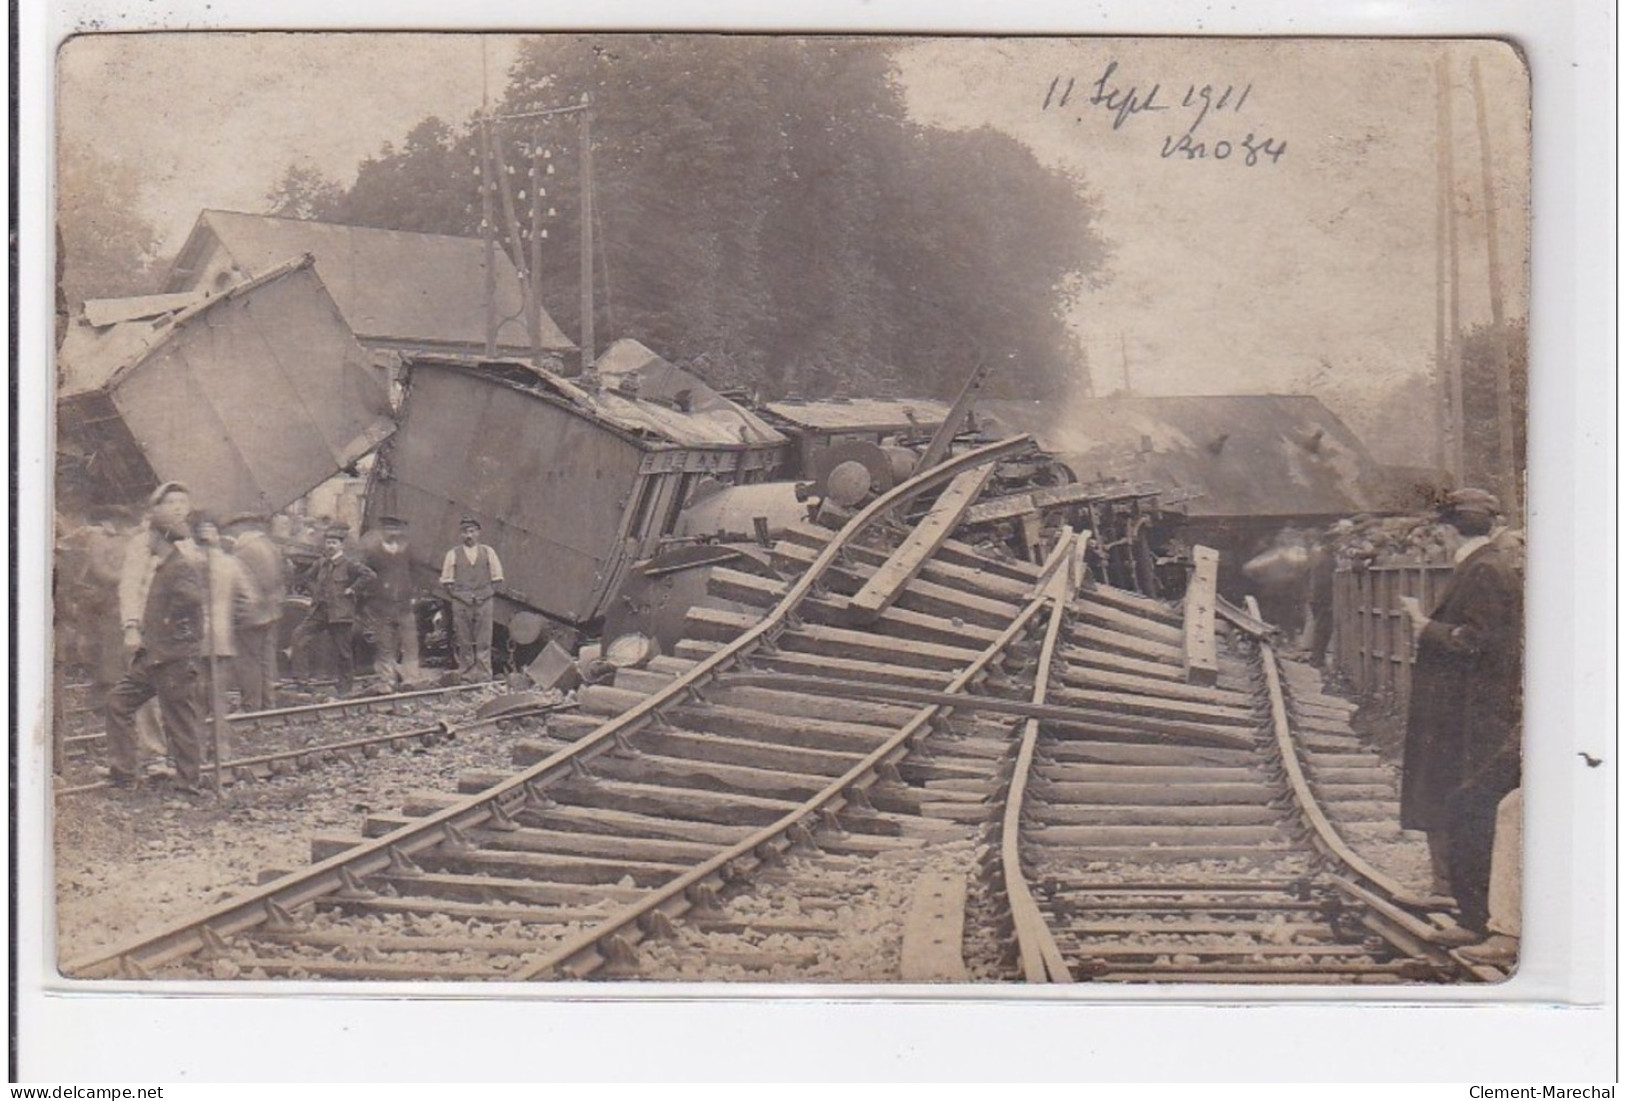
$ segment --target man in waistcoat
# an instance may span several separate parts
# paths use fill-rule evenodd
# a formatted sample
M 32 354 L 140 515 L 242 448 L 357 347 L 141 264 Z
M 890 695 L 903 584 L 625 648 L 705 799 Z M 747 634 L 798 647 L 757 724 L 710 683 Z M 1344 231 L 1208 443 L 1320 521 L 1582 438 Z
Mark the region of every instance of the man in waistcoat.
M 1491 493 L 1470 487 L 1450 494 L 1441 517 L 1463 536 L 1453 574 L 1430 616 L 1413 620 L 1417 643 L 1404 752 L 1401 809 L 1401 827 L 1427 831 L 1436 864 L 1447 868 L 1448 886 L 1459 904 L 1462 926 L 1481 935 L 1487 933 L 1491 850 L 1499 802 L 1520 784 L 1523 629 L 1522 581 L 1514 553 L 1506 540 L 1492 538 L 1501 505 Z
M 454 646 L 459 676 L 464 680 L 483 681 L 491 679 L 494 596 L 504 581 L 502 566 L 493 549 L 479 542 L 482 527 L 477 519 L 465 516 L 460 523 L 461 544 L 446 553 L 440 581 L 452 605 Z

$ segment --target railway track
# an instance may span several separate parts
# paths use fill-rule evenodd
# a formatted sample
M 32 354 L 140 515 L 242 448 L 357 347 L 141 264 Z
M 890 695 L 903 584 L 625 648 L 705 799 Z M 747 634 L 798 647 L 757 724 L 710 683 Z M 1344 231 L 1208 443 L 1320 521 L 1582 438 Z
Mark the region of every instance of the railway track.
M 1360 844 L 1398 840 L 1397 777 L 1347 726 L 1351 705 L 1320 692 L 1318 673 L 1280 660 L 1266 636 L 1237 629 L 1217 652 L 1212 686 L 1191 684 L 1180 664 L 1190 625 L 1165 606 L 1099 587 L 1079 594 L 1068 633 L 1074 643 L 1090 637 L 1093 646 L 1065 649 L 1053 678 L 1063 699 L 1116 691 L 1121 709 L 1138 715 L 1135 732 L 1028 726 L 1003 814 L 999 847 L 988 874 L 1008 906 L 1011 956 L 1028 982 L 1372 984 L 1500 978 L 1498 974 L 1462 968 L 1448 951 L 1470 937 L 1452 923 L 1449 900 L 1430 897 L 1395 880 L 1359 853 Z
M 863 855 L 920 845 L 945 820 L 978 818 L 982 796 L 962 783 L 988 783 L 1002 747 L 972 730 L 953 733 L 966 744 L 924 766 L 959 786 L 932 791 L 906 781 L 901 769 L 917 746 L 946 724 L 971 691 L 1018 689 L 1032 662 L 1027 636 L 1047 603 L 1037 566 L 983 560 L 947 537 L 998 458 L 1026 444 L 1017 438 L 958 457 L 880 497 L 838 533 L 808 528 L 779 546 L 786 561 L 811 560 L 781 591 L 739 591 L 761 579 L 723 576 L 718 583 L 738 603 L 767 602 L 765 614 L 697 609 L 689 641 L 638 681 L 579 693 L 582 709 L 603 718 L 561 717 L 515 752 L 541 758 L 510 774 L 464 778 L 469 793 L 404 809 L 420 813 L 369 818 L 363 837 L 305 869 L 96 959 L 67 963 L 70 975 L 235 974 L 360 978 L 518 979 L 580 977 L 635 966 L 635 944 L 694 909 L 713 913 L 721 895 L 796 846 Z M 919 705 L 776 690 L 735 679 L 770 675 L 819 675 L 842 684 L 913 686 L 948 701 Z M 894 520 L 894 510 L 933 491 L 937 502 L 912 529 Z M 946 817 L 921 815 L 927 803 Z
M 448 686 L 290 706 L 255 712 L 238 712 L 226 716 L 228 744 L 223 782 L 235 783 L 273 776 L 291 770 L 306 771 L 330 760 L 373 755 L 388 747 L 402 748 L 431 745 L 454 736 L 457 729 L 487 720 L 473 719 L 454 724 L 441 716 L 427 723 L 424 716 L 456 698 L 489 689 L 490 685 L 470 684 Z M 106 779 L 91 779 L 81 769 L 78 775 L 60 775 L 52 795 L 58 799 L 109 788 Z M 69 749 L 105 741 L 103 734 L 77 734 L 64 739 Z M 217 768 L 211 758 L 201 766 L 205 777 L 212 777 Z M 206 747 L 212 751 L 212 733 L 205 732 Z M 404 719 L 405 725 L 390 721 Z
M 368 816 L 359 836 L 313 840 L 312 865 L 111 952 L 63 965 L 69 976 L 498 981 L 705 975 L 704 965 L 730 961 L 768 977 L 821 976 L 816 964 L 852 930 L 816 916 L 887 887 L 887 869 L 908 869 L 912 907 L 901 947 L 882 959 L 891 977 L 924 981 L 963 979 L 967 878 L 981 836 L 993 888 L 1012 928 L 1013 959 L 1029 981 L 1423 981 L 1451 972 L 1435 900 L 1414 898 L 1359 861 L 1328 867 L 1341 841 L 1304 842 L 1300 787 L 1349 781 L 1342 795 L 1367 796 L 1330 730 L 1309 748 L 1328 756 L 1289 764 L 1279 749 L 1303 750 L 1279 724 L 1288 700 L 1304 715 L 1335 723 L 1339 705 L 1306 689 L 1270 692 L 1276 662 L 1265 643 L 1235 643 L 1193 659 L 1180 613 L 1134 594 L 1085 583 L 1086 535 L 1063 531 L 1043 565 L 990 559 L 950 537 L 998 458 L 1024 444 L 1018 438 L 962 455 L 882 495 L 839 530 L 793 527 L 772 549 L 780 580 L 716 569 L 710 587 L 723 606 L 694 608 L 676 652 L 578 693 L 578 712 L 548 716 L 544 729 L 514 741 L 511 769 L 464 774 L 457 794 L 420 794 L 397 813 Z M 715 941 L 738 933 L 780 938 L 754 954 Z M 964 854 L 962 869 L 945 858 L 929 876 L 919 870 L 936 852 Z M 746 906 L 753 896 L 788 900 L 787 909 Z

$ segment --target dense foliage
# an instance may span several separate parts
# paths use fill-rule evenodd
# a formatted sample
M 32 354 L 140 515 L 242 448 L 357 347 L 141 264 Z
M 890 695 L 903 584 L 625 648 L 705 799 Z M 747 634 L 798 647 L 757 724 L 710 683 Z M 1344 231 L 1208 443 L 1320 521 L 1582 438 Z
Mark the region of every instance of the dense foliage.
M 1511 392 L 1514 461 L 1510 469 L 1521 472 L 1526 468 L 1528 411 L 1527 326 L 1523 318 L 1507 322 L 1504 335 L 1499 335 L 1493 325 L 1476 326 L 1464 336 L 1461 347 L 1464 421 L 1464 484 L 1494 488 L 1510 498 L 1513 488 L 1505 483 L 1506 464 L 1501 454 L 1500 440 L 1498 340 L 1503 342 Z
M 590 100 L 596 239 L 595 343 L 630 335 L 719 385 L 751 385 L 768 394 L 895 393 L 950 395 L 977 361 L 997 361 L 995 392 L 1043 397 L 1087 385 L 1080 351 L 1064 320 L 1074 300 L 1101 268 L 1105 250 L 1080 181 L 1040 165 L 1027 147 L 995 129 L 953 132 L 919 126 L 907 117 L 887 43 L 848 38 L 657 36 L 543 37 L 525 43 L 496 115 L 518 115 Z M 365 161 L 347 191 L 292 168 L 270 196 L 277 212 L 395 229 L 474 235 L 481 232 L 479 131 L 427 119 L 404 142 Z M 491 128 L 506 169 L 521 253 L 528 258 L 533 187 L 540 186 L 543 303 L 568 334 L 580 332 L 580 115 L 499 119 Z M 493 187 L 494 222 L 510 248 L 506 207 Z
M 155 282 L 157 231 L 138 211 L 143 186 L 136 168 L 108 157 L 87 143 L 67 141 L 58 150 L 59 311 L 76 311 L 86 299 L 135 295 L 152 292 Z

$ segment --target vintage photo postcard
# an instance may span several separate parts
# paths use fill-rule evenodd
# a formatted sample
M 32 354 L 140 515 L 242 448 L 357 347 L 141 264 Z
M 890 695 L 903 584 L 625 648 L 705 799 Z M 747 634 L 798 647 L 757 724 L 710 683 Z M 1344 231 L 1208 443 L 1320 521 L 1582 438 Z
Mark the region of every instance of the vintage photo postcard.
M 707 983 L 980 991 L 1065 985 L 1067 998 L 1170 988 L 1399 997 L 1507 982 L 1521 966 L 1524 865 L 1569 858 L 1522 844 L 1531 197 L 1531 79 L 1518 48 L 1497 39 L 1250 39 L 657 34 L 257 33 L 80 34 L 57 52 L 55 418 L 47 910 L 59 979 L 243 983 Z

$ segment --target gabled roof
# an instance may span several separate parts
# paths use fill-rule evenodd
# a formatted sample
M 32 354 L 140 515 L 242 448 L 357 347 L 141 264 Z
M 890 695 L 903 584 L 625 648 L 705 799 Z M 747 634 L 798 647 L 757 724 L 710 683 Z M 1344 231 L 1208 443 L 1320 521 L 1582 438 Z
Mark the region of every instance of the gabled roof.
M 217 240 L 240 273 L 251 278 L 290 255 L 308 253 L 314 256 L 318 273 L 351 329 L 360 340 L 441 349 L 483 349 L 485 337 L 485 244 L 481 239 L 395 231 L 207 209 L 203 211 L 172 266 L 165 289 L 172 292 L 193 289 L 211 240 Z M 504 352 L 524 352 L 529 349 L 519 277 L 507 254 L 495 249 L 496 314 L 501 324 L 497 343 Z M 555 353 L 575 347 L 543 310 L 541 321 L 543 347 Z
M 1167 493 L 1190 494 L 1189 515 L 1204 517 L 1332 516 L 1371 509 L 1379 468 L 1358 438 L 1319 399 L 1305 395 L 1219 395 L 1215 396 L 1116 397 L 1067 402 L 978 400 L 976 413 L 1006 430 L 1031 433 L 1044 448 L 1058 454 L 1085 482 L 1099 475 L 1154 485 Z

